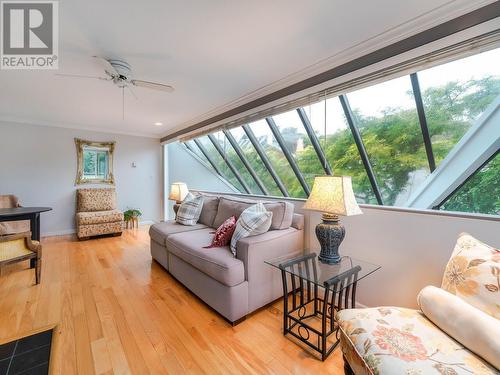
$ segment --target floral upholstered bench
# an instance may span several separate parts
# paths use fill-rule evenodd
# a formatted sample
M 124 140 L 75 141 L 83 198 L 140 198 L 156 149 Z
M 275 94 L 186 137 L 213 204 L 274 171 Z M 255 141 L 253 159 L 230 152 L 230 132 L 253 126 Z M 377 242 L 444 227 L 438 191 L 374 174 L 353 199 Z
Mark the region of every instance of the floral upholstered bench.
M 500 374 L 500 251 L 482 243 L 466 233 L 460 235 L 453 253 L 447 265 L 441 288 L 429 286 L 424 288 L 418 296 L 419 310 L 395 307 L 385 307 L 342 310 L 337 315 L 340 327 L 341 341 L 346 373 L 365 374 L 445 374 L 449 375 L 464 374 Z

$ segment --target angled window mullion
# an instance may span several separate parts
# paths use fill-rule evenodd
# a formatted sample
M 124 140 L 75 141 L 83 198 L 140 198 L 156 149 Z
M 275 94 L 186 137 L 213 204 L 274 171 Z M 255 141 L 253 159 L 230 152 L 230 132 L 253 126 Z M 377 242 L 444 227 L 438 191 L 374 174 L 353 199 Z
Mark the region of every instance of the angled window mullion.
M 194 141 L 197 146 L 213 168 L 217 174 L 225 179 L 226 179 L 219 168 L 209 154 L 205 148 L 198 139 L 195 138 Z
M 332 175 L 332 170 L 329 164 L 321 147 L 318 139 L 313 129 L 308 117 L 303 108 L 297 108 L 297 112 L 299 116 L 314 149 L 324 170 L 327 175 Z
M 307 197 L 310 193 L 310 189 L 302 174 L 299 169 L 293 156 L 290 151 L 287 147 L 283 138 L 283 137 L 279 131 L 277 126 L 272 118 L 268 117 L 267 116 L 266 121 L 281 149 L 289 164 L 302 187 Z
M 208 137 L 220 155 L 221 157 L 227 165 L 238 181 L 242 186 L 246 192 L 247 194 L 251 194 L 251 191 L 249 187 L 243 179 L 237 170 L 234 166 L 230 159 L 226 157 L 226 155 L 224 151 L 213 134 L 209 134 Z
M 227 130 L 223 130 L 224 134 L 229 141 L 239 158 L 250 174 L 261 191 L 265 195 L 269 195 L 268 191 L 254 170 L 249 163 L 242 151 L 237 142 L 231 133 Z
M 432 145 L 429 133 L 425 111 L 422 99 L 420 87 L 418 77 L 416 72 L 410 75 L 413 92 L 417 110 L 420 125 L 427 157 L 429 166 L 431 173 L 436 169 L 436 166 L 433 152 Z
M 374 172 L 360 134 L 359 130 L 354 122 L 354 117 L 350 106 L 346 96 L 341 94 L 339 97 L 345 115 L 352 134 L 365 169 L 378 203 L 378 204 L 383 205 L 383 201 L 375 176 Z
M 256 138 L 255 135 L 248 125 L 243 125 L 242 127 L 255 149 L 262 161 L 264 165 L 269 172 L 281 192 L 285 197 L 289 197 L 289 193 L 279 177 L 276 173 L 265 153 L 262 147 Z

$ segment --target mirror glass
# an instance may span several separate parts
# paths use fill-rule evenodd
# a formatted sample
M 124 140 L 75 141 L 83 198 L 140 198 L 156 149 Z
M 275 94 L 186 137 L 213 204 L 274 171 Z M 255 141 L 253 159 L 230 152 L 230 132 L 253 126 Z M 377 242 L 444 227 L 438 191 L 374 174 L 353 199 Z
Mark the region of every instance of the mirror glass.
M 88 141 L 79 139 L 75 139 L 77 150 L 78 167 L 77 172 L 76 184 L 91 183 L 101 183 L 114 184 L 112 169 L 113 154 L 115 142 L 102 142 Z

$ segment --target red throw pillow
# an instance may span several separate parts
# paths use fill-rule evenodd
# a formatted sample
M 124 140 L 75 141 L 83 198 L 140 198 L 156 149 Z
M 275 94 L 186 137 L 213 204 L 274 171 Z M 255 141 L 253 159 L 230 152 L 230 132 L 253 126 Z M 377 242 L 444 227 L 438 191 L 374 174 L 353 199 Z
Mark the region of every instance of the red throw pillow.
M 231 216 L 231 217 L 224 221 L 216 231 L 214 235 L 213 239 L 210 245 L 203 248 L 208 248 L 221 247 L 229 245 L 231 239 L 236 227 L 236 222 L 237 220 L 235 216 Z

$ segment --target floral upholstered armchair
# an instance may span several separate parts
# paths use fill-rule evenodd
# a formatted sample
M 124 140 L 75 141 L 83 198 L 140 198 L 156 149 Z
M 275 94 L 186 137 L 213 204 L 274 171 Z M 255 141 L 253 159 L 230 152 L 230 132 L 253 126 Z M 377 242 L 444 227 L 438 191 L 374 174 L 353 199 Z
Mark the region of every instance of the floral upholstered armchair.
M 500 374 L 500 251 L 480 242 L 464 232 L 459 237 L 453 253 L 446 267 L 441 288 L 430 286 L 424 288 L 418 296 L 419 310 L 395 307 L 386 307 L 343 310 L 337 313 L 346 373 L 365 374 L 444 374 L 448 375 L 467 374 Z
M 77 206 L 76 221 L 77 235 L 79 239 L 87 239 L 94 236 L 109 234 L 121 235 L 124 224 L 124 213 L 117 209 L 116 196 L 116 192 L 114 188 L 87 188 L 77 190 Z

